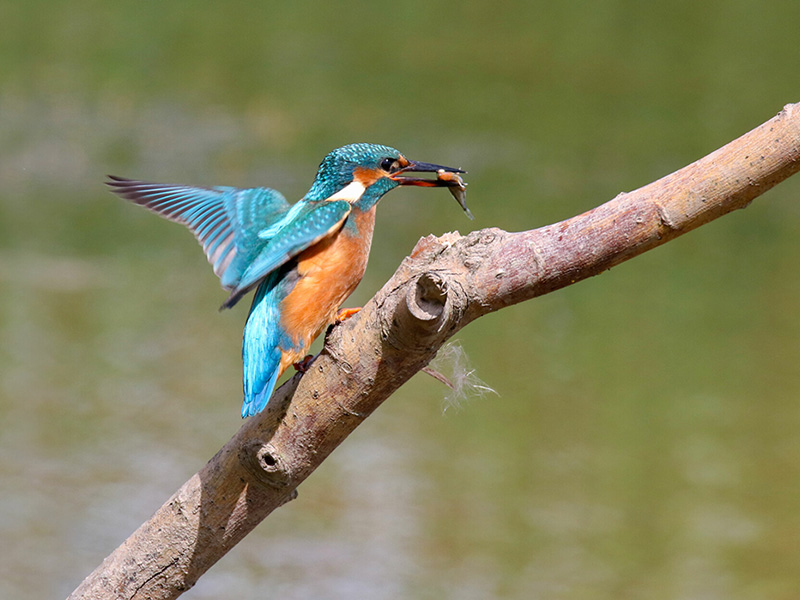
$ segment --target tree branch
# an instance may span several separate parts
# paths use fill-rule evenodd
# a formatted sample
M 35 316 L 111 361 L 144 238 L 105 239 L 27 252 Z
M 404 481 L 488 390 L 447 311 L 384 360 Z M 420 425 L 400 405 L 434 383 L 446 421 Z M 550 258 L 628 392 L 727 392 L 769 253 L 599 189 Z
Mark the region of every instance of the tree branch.
M 358 315 L 332 330 L 321 353 L 304 376 L 298 375 L 278 389 L 265 412 L 249 420 L 215 456 L 97 568 L 69 597 L 73 599 L 137 598 L 160 599 L 176 598 L 271 512 L 296 496 L 296 489 L 348 435 L 390 395 L 431 360 L 445 341 L 461 328 L 482 315 L 555 290 L 597 274 L 747 204 L 800 169 L 800 104 L 787 105 L 776 117 L 699 161 L 633 192 L 625 193 L 586 213 L 539 229 L 517 233 L 488 228 L 463 237 L 456 233 L 421 239 L 394 275 Z

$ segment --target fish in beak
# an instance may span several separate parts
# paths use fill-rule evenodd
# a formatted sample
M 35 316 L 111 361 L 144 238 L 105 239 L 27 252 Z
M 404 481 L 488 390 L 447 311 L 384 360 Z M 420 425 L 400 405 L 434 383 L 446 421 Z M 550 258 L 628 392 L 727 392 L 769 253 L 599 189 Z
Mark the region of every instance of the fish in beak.
M 466 204 L 466 186 L 459 174 L 466 172 L 461 169 L 428 163 L 411 161 L 407 166 L 392 174 L 390 178 L 402 185 L 407 185 L 427 187 L 447 187 L 451 193 L 470 219 L 475 219 Z M 407 177 L 403 175 L 410 172 L 437 173 L 436 179 L 426 178 Z

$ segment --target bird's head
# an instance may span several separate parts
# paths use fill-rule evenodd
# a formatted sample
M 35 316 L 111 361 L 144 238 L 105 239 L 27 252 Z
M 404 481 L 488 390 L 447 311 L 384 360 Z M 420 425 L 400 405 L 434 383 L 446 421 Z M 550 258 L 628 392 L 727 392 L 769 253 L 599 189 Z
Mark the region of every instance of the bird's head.
M 332 151 L 323 159 L 312 187 L 304 198 L 308 200 L 320 200 L 341 199 L 357 205 L 363 210 L 369 209 L 387 192 L 401 185 L 412 185 L 430 187 L 453 186 L 452 181 L 445 179 L 428 179 L 405 176 L 412 172 L 422 172 L 435 173 L 441 170 L 452 173 L 464 173 L 460 169 L 427 163 L 411 161 L 394 148 L 375 144 L 359 143 L 345 146 Z

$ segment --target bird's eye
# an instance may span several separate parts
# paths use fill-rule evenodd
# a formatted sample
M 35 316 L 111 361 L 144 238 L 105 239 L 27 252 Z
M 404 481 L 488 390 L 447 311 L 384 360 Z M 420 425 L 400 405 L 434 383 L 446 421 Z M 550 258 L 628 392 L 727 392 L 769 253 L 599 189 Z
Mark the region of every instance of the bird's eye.
M 399 169 L 399 163 L 396 159 L 388 158 L 384 158 L 380 164 L 381 168 L 386 171 L 391 173 Z

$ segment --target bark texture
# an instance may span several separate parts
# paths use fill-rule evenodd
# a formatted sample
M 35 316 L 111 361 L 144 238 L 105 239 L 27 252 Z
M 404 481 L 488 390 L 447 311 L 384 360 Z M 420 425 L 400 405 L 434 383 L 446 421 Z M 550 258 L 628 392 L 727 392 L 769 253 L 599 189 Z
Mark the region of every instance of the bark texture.
M 633 192 L 625 193 L 586 213 L 539 229 L 515 233 L 490 228 L 462 236 L 456 233 L 422 239 L 391 279 L 357 315 L 334 329 L 307 374 L 297 376 L 276 391 L 266 412 L 248 420 L 228 443 L 92 573 L 74 591 L 70 599 L 142 598 L 165 599 L 178 597 L 273 510 L 294 497 L 297 487 L 346 437 L 390 395 L 431 360 L 444 342 L 463 326 L 485 314 L 555 290 L 594 275 L 741 207 L 800 169 L 800 104 L 787 105 L 776 117 L 693 164 Z

